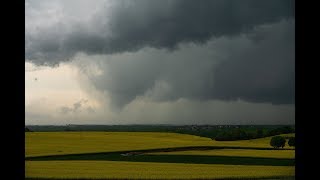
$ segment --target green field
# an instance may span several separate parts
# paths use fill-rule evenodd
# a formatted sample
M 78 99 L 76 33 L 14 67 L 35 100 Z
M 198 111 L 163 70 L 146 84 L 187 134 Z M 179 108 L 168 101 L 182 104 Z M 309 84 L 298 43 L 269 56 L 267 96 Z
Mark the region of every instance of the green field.
M 147 179 L 184 179 L 201 178 L 205 179 L 222 178 L 247 178 L 290 177 L 294 176 L 294 149 L 288 148 L 287 144 L 285 150 L 273 150 L 269 144 L 271 137 L 251 140 L 231 141 L 215 141 L 207 138 L 190 135 L 173 133 L 151 132 L 27 132 L 26 137 L 26 178 L 100 178 L 104 179 L 108 178 L 122 179 L 120 178 Z M 141 152 L 136 156 L 124 156 L 120 154 L 129 152 Z M 198 149 L 185 150 L 192 147 L 202 147 L 211 148 L 210 150 Z M 168 152 L 163 152 L 164 148 L 173 148 Z M 286 134 L 282 136 L 294 136 L 294 134 Z
M 149 154 L 162 155 L 166 154 L 167 155 L 200 155 L 221 156 L 230 156 L 251 157 L 255 157 L 276 158 L 283 158 L 294 159 L 295 157 L 295 151 L 291 150 L 261 150 L 241 149 L 217 149 L 215 150 L 204 150 L 206 151 L 200 150 L 196 151 L 192 150 L 188 151 L 181 151 L 167 152 L 147 153 Z

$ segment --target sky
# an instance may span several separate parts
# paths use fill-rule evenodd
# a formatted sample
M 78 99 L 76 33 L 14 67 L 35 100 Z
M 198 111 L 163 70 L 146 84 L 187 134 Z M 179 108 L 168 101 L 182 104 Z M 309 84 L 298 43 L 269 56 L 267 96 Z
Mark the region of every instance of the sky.
M 185 0 L 25 0 L 25 124 L 30 125 L 99 124 L 210 124 L 214 125 L 229 124 L 243 125 L 248 124 L 295 124 L 295 5 L 293 0 L 205 0 L 199 1 Z

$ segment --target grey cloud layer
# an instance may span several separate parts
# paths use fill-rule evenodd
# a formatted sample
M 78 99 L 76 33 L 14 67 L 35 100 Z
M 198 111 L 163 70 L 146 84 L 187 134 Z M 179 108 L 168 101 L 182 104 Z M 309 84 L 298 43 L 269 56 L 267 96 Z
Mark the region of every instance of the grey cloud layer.
M 110 93 L 110 97 L 113 105 L 120 107 L 129 103 L 139 96 L 145 96 L 157 101 L 167 101 L 176 100 L 180 98 L 185 98 L 204 101 L 212 99 L 231 100 L 241 99 L 246 101 L 255 102 L 261 102 L 277 104 L 290 104 L 294 103 L 294 65 L 295 58 L 294 53 L 294 20 L 285 21 L 284 20 L 277 23 L 259 26 L 247 34 L 234 37 L 224 37 L 211 39 L 207 43 L 202 45 L 191 43 L 186 43 L 179 46 L 178 50 L 170 52 L 153 48 L 145 48 L 136 52 L 102 56 L 91 56 L 79 55 L 74 59 L 89 59 L 94 63 L 98 64 L 101 71 L 98 75 L 94 74 L 87 74 L 92 85 L 100 91 L 104 91 Z M 87 65 L 82 65 L 83 70 L 87 68 Z
M 242 100 L 252 102 L 280 104 L 294 104 L 294 64 L 295 60 L 294 51 L 294 0 L 267 0 L 263 1 L 251 0 L 204 0 L 195 2 L 190 0 L 154 1 L 148 0 L 133 0 L 119 1 L 108 1 L 110 8 L 103 7 L 84 23 L 79 19 L 65 18 L 61 15 L 51 21 L 43 26 L 43 21 L 39 21 L 36 28 L 31 28 L 32 22 L 27 20 L 28 27 L 26 31 L 26 59 L 36 64 L 45 64 L 54 65 L 62 61 L 75 60 L 82 58 L 97 64 L 101 72 L 86 74 L 90 81 L 89 85 L 101 92 L 105 92 L 110 95 L 112 106 L 123 107 L 141 96 L 149 98 L 156 102 L 173 101 L 183 98 L 193 101 L 224 100 Z M 80 52 L 85 55 L 76 54 Z
M 212 88 L 212 94 L 215 98 L 234 100 L 238 98 L 253 102 L 271 102 L 275 104 L 294 103 L 295 89 L 295 38 L 294 21 L 283 21 L 277 24 L 257 28 L 254 33 L 248 35 L 252 41 L 247 49 L 237 53 L 230 54 L 229 58 L 214 69 L 213 80 L 214 84 L 214 88 Z
M 267 23 L 272 23 L 284 18 L 289 18 L 294 16 L 294 1 L 288 0 L 270 0 L 266 1 L 246 0 L 239 1 L 235 0 L 205 0 L 197 2 L 190 0 L 173 0 L 161 1 L 139 0 L 128 0 L 120 1 L 107 1 L 111 6 L 111 8 L 103 8 L 97 13 L 93 17 L 90 21 L 83 23 L 75 21 L 53 21 L 52 25 L 41 26 L 41 22 L 37 30 L 27 30 L 26 35 L 26 58 L 38 64 L 56 64 L 61 61 L 65 61 L 72 57 L 76 52 L 83 52 L 89 54 L 107 54 L 136 51 L 146 46 L 158 48 L 175 49 L 180 42 L 190 42 L 203 43 L 213 36 L 217 37 L 235 35 L 249 30 L 255 26 Z M 27 20 L 27 24 L 33 24 Z

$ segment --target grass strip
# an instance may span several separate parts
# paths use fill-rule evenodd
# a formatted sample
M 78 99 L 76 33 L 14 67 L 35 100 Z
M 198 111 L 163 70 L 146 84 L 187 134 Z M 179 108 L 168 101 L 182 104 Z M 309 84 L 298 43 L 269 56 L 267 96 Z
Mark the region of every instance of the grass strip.
M 280 166 L 295 166 L 295 159 L 271 158 L 248 157 L 232 156 L 221 156 L 199 155 L 145 155 L 123 156 L 118 153 L 107 153 L 103 154 L 99 154 L 74 155 L 65 155 L 41 157 L 28 158 L 27 161 L 45 161 L 68 160 L 79 160 L 102 161 L 116 161 L 139 162 L 147 162 L 170 163 L 176 163 L 199 164 L 215 164 L 236 165 L 257 165 Z

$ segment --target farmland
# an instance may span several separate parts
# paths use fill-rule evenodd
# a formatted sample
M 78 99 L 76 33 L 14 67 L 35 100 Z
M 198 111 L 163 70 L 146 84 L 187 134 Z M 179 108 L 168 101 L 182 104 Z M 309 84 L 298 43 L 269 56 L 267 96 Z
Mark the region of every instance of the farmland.
M 208 138 L 190 135 L 173 133 L 145 132 L 33 132 L 31 133 L 26 133 L 26 157 L 44 155 L 67 154 L 98 152 L 124 151 L 127 150 L 138 150 L 158 148 L 176 147 L 195 146 L 218 146 L 253 147 L 265 147 L 270 148 L 269 144 L 271 137 L 251 140 L 231 141 L 215 141 Z
M 218 165 L 196 164 L 166 163 L 156 163 L 134 162 L 99 161 L 52 161 L 48 162 L 44 161 L 27 161 L 26 166 L 27 176 L 32 177 L 57 178 L 116 178 L 128 178 L 139 179 L 143 178 L 150 179 L 157 179 L 178 178 L 182 179 L 203 178 L 226 178 L 243 176 L 242 177 L 271 177 L 294 176 L 294 170 L 292 166 L 277 167 L 271 166 L 255 166 L 233 165 Z
M 32 133 L 27 133 L 26 138 L 26 157 L 31 156 L 65 154 L 67 154 L 97 152 L 104 152 L 119 151 L 132 150 L 173 147 L 190 146 L 206 146 L 212 144 L 212 139 L 189 135 L 185 135 L 173 133 L 141 132 L 69 132 L 34 132 Z
M 184 134 L 160 132 L 26 132 L 26 178 L 78 178 L 123 179 L 129 178 L 138 179 L 184 179 L 201 178 L 205 179 L 224 178 L 247 178 L 290 177 L 294 176 L 294 148 L 287 146 L 282 150 L 273 150 L 269 144 L 271 137 L 250 140 L 228 141 L 216 141 L 209 138 Z M 123 156 L 122 154 L 134 152 L 140 154 L 136 156 Z M 294 136 L 294 134 L 285 134 L 281 136 Z
M 214 149 L 216 150 L 195 151 L 189 150 L 191 151 L 179 151 L 167 152 L 149 153 L 152 154 L 167 154 L 176 155 L 201 155 L 220 156 L 231 156 L 250 157 L 256 157 L 275 158 L 289 158 L 294 159 L 295 157 L 295 151 L 289 150 L 261 150 L 241 149 Z

